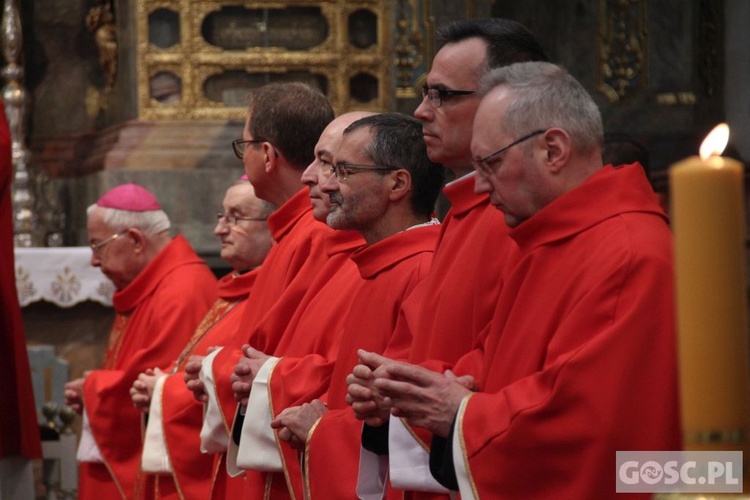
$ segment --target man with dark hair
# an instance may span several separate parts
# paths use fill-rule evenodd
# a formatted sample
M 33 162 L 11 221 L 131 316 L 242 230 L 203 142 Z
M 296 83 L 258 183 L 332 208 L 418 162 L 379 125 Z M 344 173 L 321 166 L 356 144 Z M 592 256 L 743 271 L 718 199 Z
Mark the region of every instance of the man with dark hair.
M 327 411 L 319 398 L 326 398 L 332 414 L 320 422 L 321 435 L 335 435 L 337 439 L 319 438 L 305 467 L 311 474 L 303 482 L 296 451 L 283 442 L 278 449 L 273 435 L 266 441 L 274 444 L 267 454 L 254 445 L 250 451 L 257 456 L 279 454 L 284 458 L 276 470 L 285 472 L 286 481 L 272 481 L 271 498 L 303 497 L 302 484 L 312 485 L 315 498 L 350 498 L 355 496 L 357 460 L 361 425 L 345 405 L 346 376 L 357 362 L 357 349 L 364 347 L 383 352 L 390 338 L 402 302 L 428 271 L 439 227 L 430 214 L 442 184 L 442 170 L 428 159 L 419 121 L 405 115 L 390 113 L 362 118 L 346 128 L 333 160 L 333 167 L 320 187 L 331 199 L 327 224 L 341 232 L 357 231 L 368 244 L 351 254 L 361 282 L 357 289 L 323 288 L 305 310 L 305 317 L 293 331 L 286 332 L 275 357 L 266 357 L 259 373 L 268 372 L 266 387 L 259 385 L 256 377 L 248 406 L 248 413 L 264 407 L 271 417 L 279 417 L 271 424 L 279 428 L 278 439 L 292 441 L 297 449 L 303 449 L 312 424 Z M 333 324 L 328 318 L 332 313 L 344 320 L 337 327 L 335 347 L 324 353 L 317 346 L 331 333 L 314 328 L 315 323 Z M 241 450 L 250 424 L 256 436 L 266 431 L 262 418 L 246 419 Z M 281 486 L 291 485 L 294 493 L 274 488 L 279 482 Z M 319 302 L 318 297 L 327 295 L 336 299 Z M 339 465 L 332 471 L 330 464 L 332 460 Z M 270 470 L 265 462 L 262 470 Z
M 258 452 L 258 439 L 268 438 L 267 442 L 275 443 L 275 438 L 269 424 L 272 416 L 267 396 L 269 376 L 278 373 L 273 363 L 266 363 L 271 356 L 295 359 L 301 356 L 313 361 L 313 370 L 307 370 L 305 363 L 283 363 L 279 370 L 284 370 L 287 375 L 273 378 L 286 381 L 284 395 L 289 398 L 291 393 L 302 394 L 322 384 L 327 378 L 325 367 L 333 362 L 339 333 L 350 304 L 350 298 L 358 289 L 362 282 L 355 264 L 350 259 L 351 254 L 365 243 L 360 234 L 352 231 L 333 231 L 326 240 L 324 249 L 326 260 L 317 270 L 316 276 L 311 280 L 303 297 L 298 301 L 292 316 L 268 322 L 251 335 L 232 377 L 235 400 L 239 402 L 246 415 L 244 419 L 234 419 L 234 439 L 227 454 L 227 471 L 232 475 L 244 473 L 244 485 L 240 495 L 247 498 L 258 498 L 266 492 L 273 497 L 286 497 L 288 493 L 287 478 L 299 477 L 299 464 L 295 457 L 273 466 L 266 465 L 261 472 L 252 468 L 255 462 L 268 456 L 281 457 L 274 445 L 269 455 Z M 341 141 L 344 129 L 353 122 L 372 113 L 357 111 L 340 115 L 326 127 L 315 146 L 315 158 L 301 176 L 302 182 L 308 186 L 313 217 L 324 226 L 330 206 L 330 197 L 319 188 L 330 174 L 333 155 Z M 318 371 L 318 361 L 324 361 L 323 369 Z M 238 483 L 236 477 L 229 482 Z
M 481 78 L 492 68 L 520 61 L 547 59 L 546 54 L 526 28 L 514 20 L 497 19 L 459 20 L 437 29 L 438 49 L 423 89 L 423 100 L 413 115 L 423 123 L 423 135 L 429 157 L 452 172 L 457 179 L 445 186 L 444 193 L 452 205 L 443 223 L 432 270 L 403 306 L 400 319 L 387 353 L 389 357 L 427 364 L 441 371 L 473 347 L 482 330 L 490 321 L 501 287 L 500 273 L 508 254 L 513 251 L 514 244 L 508 237 L 502 214 L 491 206 L 487 195 L 474 193 L 470 146 L 473 120 L 479 103 L 477 91 Z M 387 441 L 421 457 L 422 462 L 411 467 L 392 469 L 389 477 L 395 486 L 403 490 L 418 489 L 448 492 L 431 478 L 427 462 L 428 456 L 421 443 L 414 439 L 412 429 L 405 429 L 400 420 L 392 419 L 392 425 L 398 427 L 388 432 L 388 406 L 378 399 L 371 386 L 373 368 L 361 364 L 354 371 L 352 396 L 355 410 L 361 418 L 366 418 L 365 445 L 382 453 L 389 448 Z M 363 451 L 366 460 L 379 461 L 373 454 Z M 429 435 L 422 433 L 421 442 L 430 443 Z
M 616 452 L 623 450 L 679 450 L 681 446 L 678 402 L 673 290 L 672 242 L 668 223 L 640 165 L 601 165 L 602 124 L 597 106 L 583 87 L 560 66 L 535 61 L 497 69 L 488 75 L 473 130 L 472 148 L 478 192 L 489 193 L 491 203 L 502 212 L 519 252 L 498 278 L 504 282 L 491 326 L 479 345 L 455 364 L 455 373 L 444 374 L 362 352 L 364 360 L 385 369 L 373 386 L 393 404 L 393 415 L 432 431 L 436 437 L 431 448 L 431 471 L 445 485 L 460 492 L 462 498 L 616 498 Z
M 300 182 L 299 175 L 312 161 L 314 148 L 322 131 L 333 119 L 333 112 L 329 102 L 323 94 L 305 84 L 295 83 L 271 84 L 252 90 L 248 98 L 248 114 L 243 140 L 235 141 L 235 151 L 242 150 L 247 176 L 261 198 L 279 207 L 299 191 Z M 284 185 L 278 186 L 280 180 Z
M 436 51 L 438 52 L 447 45 L 454 44 L 474 38 L 483 40 L 486 45 L 485 71 L 488 72 L 493 69 L 519 62 L 534 60 L 547 61 L 547 56 L 532 33 L 520 23 L 509 19 L 497 18 L 484 18 L 486 19 L 460 20 L 439 26 L 436 31 Z
M 279 335 L 328 257 L 325 250 L 331 230 L 314 219 L 306 189 L 300 179 L 303 170 L 314 159 L 314 146 L 325 127 L 333 118 L 333 111 L 324 95 L 312 87 L 299 83 L 279 83 L 266 85 L 252 90 L 248 102 L 248 113 L 242 138 L 233 142 L 234 153 L 243 161 L 246 173 L 258 197 L 278 207 L 268 219 L 268 224 L 275 242 L 257 276 L 252 297 L 248 299 L 244 309 L 238 338 L 253 339 L 252 343 L 262 349 L 277 345 Z M 217 396 L 215 403 L 221 405 L 221 413 L 227 417 L 230 428 L 237 408 L 230 380 L 239 359 L 243 357 L 239 344 L 217 350 L 205 358 L 192 358 L 185 368 L 188 386 L 202 402 L 206 399 L 206 388 L 199 378 L 201 370 L 213 374 L 214 387 L 208 389 Z

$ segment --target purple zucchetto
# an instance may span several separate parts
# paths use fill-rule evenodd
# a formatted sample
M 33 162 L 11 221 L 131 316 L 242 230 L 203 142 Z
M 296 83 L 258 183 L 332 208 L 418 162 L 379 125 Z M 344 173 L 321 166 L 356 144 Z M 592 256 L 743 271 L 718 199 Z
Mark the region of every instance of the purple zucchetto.
M 134 183 L 128 183 L 113 188 L 106 192 L 96 203 L 100 207 L 137 212 L 160 210 L 163 209 L 154 195 L 146 189 Z

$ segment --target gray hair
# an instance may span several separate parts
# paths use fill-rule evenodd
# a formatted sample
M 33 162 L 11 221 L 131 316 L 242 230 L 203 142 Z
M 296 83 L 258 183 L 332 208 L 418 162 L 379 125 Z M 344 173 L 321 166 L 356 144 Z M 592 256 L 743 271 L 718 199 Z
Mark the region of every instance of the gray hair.
M 495 88 L 501 86 L 507 87 L 512 95 L 512 99 L 502 120 L 503 130 L 524 134 L 537 130 L 555 127 L 565 130 L 570 136 L 574 146 L 583 151 L 590 151 L 601 146 L 603 139 L 603 127 L 600 111 L 588 92 L 564 69 L 548 62 L 523 62 L 493 70 L 482 79 L 480 90 L 481 95 L 485 95 Z
M 171 225 L 170 221 L 166 213 L 162 210 L 143 211 L 139 212 L 122 210 L 106 207 L 102 207 L 96 204 L 92 204 L 87 209 L 87 216 L 90 216 L 94 210 L 99 209 L 102 213 L 104 223 L 116 232 L 123 231 L 129 228 L 136 228 L 141 230 L 148 238 L 162 232 L 167 231 Z

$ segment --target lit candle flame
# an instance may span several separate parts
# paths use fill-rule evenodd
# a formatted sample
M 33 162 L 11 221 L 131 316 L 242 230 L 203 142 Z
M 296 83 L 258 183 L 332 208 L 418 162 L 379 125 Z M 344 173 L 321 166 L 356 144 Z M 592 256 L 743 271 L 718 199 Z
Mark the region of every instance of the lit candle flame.
M 704 140 L 699 151 L 700 157 L 705 161 L 712 156 L 718 156 L 722 154 L 728 142 L 729 136 L 729 126 L 725 123 L 721 123 L 715 127 L 707 136 Z

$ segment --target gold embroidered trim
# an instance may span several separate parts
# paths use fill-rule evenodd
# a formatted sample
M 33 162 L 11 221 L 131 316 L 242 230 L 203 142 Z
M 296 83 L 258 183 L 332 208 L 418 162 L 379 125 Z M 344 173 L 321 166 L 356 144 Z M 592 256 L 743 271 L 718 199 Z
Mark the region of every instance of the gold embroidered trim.
M 469 462 L 463 430 L 463 422 L 465 413 L 472 394 L 469 394 L 463 401 L 461 405 L 457 416 L 456 429 L 453 431 L 458 433 L 461 450 L 467 482 L 470 484 L 473 494 L 473 498 L 477 499 L 480 497 L 469 466 Z
M 417 443 L 423 448 L 425 452 L 430 453 L 430 447 L 425 443 L 421 439 L 412 428 L 404 418 L 400 418 L 401 422 Z
M 183 350 L 175 361 L 172 373 L 174 373 L 180 369 L 184 368 L 187 358 L 192 352 L 196 346 L 215 325 L 234 308 L 238 301 L 230 302 L 220 298 L 214 304 L 204 317 Z
M 305 500 L 310 500 L 312 497 L 311 492 L 310 479 L 309 464 L 310 444 L 313 434 L 323 418 L 321 415 L 314 423 L 308 432 L 306 438 L 305 449 L 303 459 L 303 492 Z
M 106 350 L 102 369 L 109 370 L 114 369 L 118 360 L 120 351 L 124 340 L 124 334 L 131 314 L 116 314 L 116 316 L 110 333 L 107 350 Z

